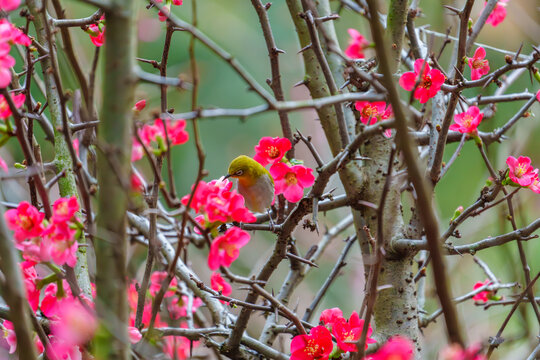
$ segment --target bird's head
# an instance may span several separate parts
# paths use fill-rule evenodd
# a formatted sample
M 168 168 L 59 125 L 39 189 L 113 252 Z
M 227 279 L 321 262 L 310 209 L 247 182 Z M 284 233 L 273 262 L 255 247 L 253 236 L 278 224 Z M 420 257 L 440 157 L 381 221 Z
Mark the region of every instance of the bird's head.
M 262 176 L 267 175 L 273 180 L 268 171 L 260 164 L 249 156 L 241 155 L 231 161 L 230 165 L 229 163 L 228 173 L 225 178 L 231 177 L 236 178 L 244 185 L 252 185 Z

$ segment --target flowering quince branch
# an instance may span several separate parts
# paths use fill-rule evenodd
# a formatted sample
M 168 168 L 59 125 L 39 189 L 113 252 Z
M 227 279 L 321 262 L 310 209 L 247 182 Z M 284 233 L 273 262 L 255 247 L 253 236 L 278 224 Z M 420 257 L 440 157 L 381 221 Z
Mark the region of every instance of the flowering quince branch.
M 134 9 L 145 11 L 142 3 L 113 0 L 87 0 L 99 9 L 88 17 L 69 19 L 62 0 L 51 0 L 53 13 L 39 0 L 0 0 L 0 9 L 15 21 L 19 8 L 27 23 L 21 30 L 4 18 L 0 23 L 0 147 L 16 136 L 24 159 L 20 164 L 1 152 L 0 167 L 3 191 L 8 197 L 10 210 L 0 212 L 10 232 L 0 231 L 2 254 L 16 253 L 23 261 L 1 261 L 3 299 L 9 307 L 0 307 L 0 325 L 4 339 L 0 354 L 19 352 L 19 358 L 49 358 L 126 357 L 132 350 L 140 359 L 158 354 L 165 358 L 214 357 L 319 360 L 362 357 L 367 352 L 370 359 L 420 359 L 442 343 L 425 345 L 420 331 L 444 314 L 450 345 L 439 356 L 442 360 L 485 359 L 478 344 L 467 345 L 453 306 L 468 300 L 469 307 L 514 304 L 491 346 L 502 343 L 501 334 L 520 303 L 526 302 L 540 319 L 526 252 L 540 227 L 540 219 L 521 224 L 522 202 L 540 192 L 538 159 L 517 153 L 503 153 L 506 163 L 487 158 L 489 146 L 512 139 L 513 129 L 528 122 L 540 92 L 523 90 L 507 93 L 525 71 L 540 82 L 536 64 L 540 58 L 538 49 L 511 52 L 475 41 L 486 22 L 501 30 L 509 1 L 488 0 L 482 11 L 474 13 L 471 0 L 456 10 L 460 30 L 443 34 L 414 25 L 421 11 L 418 3 L 392 1 L 382 17 L 371 0 L 365 3 L 342 0 L 338 16 L 328 0 L 285 0 L 299 41 L 296 49 L 270 26 L 281 7 L 251 0 L 261 28 L 258 32 L 268 51 L 271 93 L 258 84 L 261 74 L 247 72 L 238 59 L 199 30 L 196 0 L 191 1 L 192 25 L 175 16 L 184 12 L 181 0 L 153 0 L 146 9 L 165 31 L 160 62 L 136 57 L 131 28 Z M 227 176 L 238 179 L 237 189 L 229 179 L 206 180 L 203 120 L 230 117 L 244 119 L 259 114 L 278 116 L 283 139 L 270 131 L 259 141 L 245 137 L 254 147 L 253 162 L 278 200 L 262 209 L 242 172 L 228 170 Z M 458 276 L 445 272 L 444 255 L 474 255 L 477 251 L 515 241 L 518 248 L 526 289 L 517 300 L 500 300 L 498 293 L 519 283 L 500 283 L 486 264 L 475 258 L 489 278 L 470 279 L 471 292 L 453 299 L 448 290 Z M 435 217 L 431 197 L 447 189 L 441 179 L 459 169 L 469 139 L 476 142 L 490 178 L 467 208 L 458 207 L 448 226 Z M 263 104 L 211 107 L 204 96 L 207 59 L 194 52 L 199 41 L 236 73 Z M 495 206 L 508 213 L 511 229 L 480 237 L 463 223 L 475 217 L 482 221 Z M 174 187 L 190 177 L 172 147 L 179 146 L 181 152 L 193 143 L 197 151 L 198 167 L 193 188 L 180 200 Z M 170 50 L 182 44 L 176 31 L 188 32 L 190 75 L 168 76 Z M 335 280 L 352 269 L 364 272 L 366 287 L 362 296 L 353 296 Z M 358 309 L 346 318 L 338 307 L 323 310 L 317 324 L 307 323 L 321 302 L 333 299 L 338 292 L 342 303 Z M 287 78 L 294 61 L 280 67 L 277 43 L 286 44 L 288 55 L 303 61 L 305 73 L 294 79 Z M 346 21 L 349 12 L 370 24 L 371 34 L 362 33 L 362 22 L 337 34 L 334 23 Z M 157 98 L 151 93 L 135 98 L 132 90 L 143 81 L 159 86 L 160 107 L 152 109 Z M 288 83 L 297 82 L 309 91 L 304 100 L 289 101 Z M 251 254 L 267 250 L 258 230 L 276 239 L 266 259 Z M 314 170 L 297 158 L 305 144 L 317 164 Z M 425 299 L 434 285 L 442 309 L 425 307 Z M 343 261 L 358 240 L 363 266 L 355 268 L 356 258 Z M 255 329 L 253 311 L 261 311 L 267 318 L 260 335 Z M 28 178 L 28 202 L 11 188 Z M 445 38 L 437 56 L 429 52 L 434 45 L 425 34 Z M 289 121 L 304 109 L 300 131 L 294 136 Z M 331 253 L 332 243 L 348 236 L 340 255 Z M 137 59 L 158 69 L 160 74 L 148 73 L 134 64 Z M 97 252 L 97 273 L 87 267 L 86 257 L 94 258 L 90 246 Z M 447 144 L 460 142 L 449 161 L 443 161 Z M 85 59 L 79 46 L 95 46 L 93 58 Z M 33 127 L 37 120 L 53 146 L 43 145 L 43 133 Z M 311 298 L 310 307 L 293 306 L 296 289 L 300 304 Z M 103 81 L 96 69 L 102 57 L 106 74 Z M 14 46 L 22 56 L 20 65 L 9 53 Z M 192 99 L 189 113 L 181 106 L 186 95 Z M 59 36 L 68 62 L 56 51 Z M 273 349 L 276 338 L 285 344 L 280 351 Z M 320 276 L 329 263 L 333 266 L 327 277 Z M 470 189 L 471 176 L 462 175 L 462 180 Z M 455 44 L 454 55 L 447 54 L 449 42 Z M 515 113 L 505 114 L 506 106 L 516 106 Z M 411 217 L 400 210 L 410 203 Z M 342 220 L 325 232 L 336 216 Z M 241 301 L 235 291 L 249 291 Z M 507 55 L 501 67 L 496 56 Z M 404 42 L 405 25 L 410 45 Z M 139 162 L 146 155 L 149 167 Z M 421 168 L 427 158 L 428 170 Z
M 458 297 L 454 298 L 453 301 L 457 304 L 464 302 L 470 299 L 474 299 L 477 295 L 487 291 L 492 292 L 501 289 L 513 288 L 519 285 L 516 283 L 512 283 L 504 284 L 499 283 L 495 284 L 482 284 L 482 286 L 476 288 L 472 291 L 468 293 Z M 442 309 L 438 309 L 431 314 L 427 316 L 422 316 L 420 320 L 420 327 L 428 327 L 429 323 L 433 322 L 443 313 Z
M 313 99 L 296 101 L 278 101 L 270 105 L 266 104 L 243 109 L 204 109 L 171 115 L 173 119 L 189 119 L 196 118 L 236 117 L 245 118 L 258 114 L 270 111 L 282 111 L 286 112 L 297 111 L 310 108 L 319 109 L 329 105 L 333 105 L 339 103 L 344 103 L 357 100 L 362 101 L 377 101 L 384 100 L 384 96 L 379 94 L 371 93 L 346 93 L 317 99 Z
M 58 27 L 78 27 L 91 24 L 95 22 L 100 19 L 103 14 L 103 9 L 98 9 L 95 13 L 89 16 L 84 18 L 74 19 L 52 19 L 52 25 Z
M 409 174 L 418 194 L 418 205 L 423 216 L 422 222 L 425 228 L 426 234 L 431 255 L 436 263 L 434 266 L 434 275 L 436 279 L 437 292 L 445 314 L 446 324 L 449 339 L 453 342 L 463 344 L 463 340 L 461 336 L 456 312 L 454 306 L 449 300 L 449 295 L 445 276 L 444 261 L 440 254 L 437 243 L 438 239 L 438 234 L 437 223 L 432 212 L 429 198 L 427 194 L 427 189 L 410 146 L 404 117 L 397 93 L 392 83 L 390 69 L 384 54 L 384 41 L 381 35 L 380 23 L 372 21 L 370 25 L 374 34 L 378 52 L 390 97 L 397 121 L 397 133 L 400 138 L 400 144 L 409 168 Z M 377 5 L 372 1 L 368 2 L 371 14 L 378 14 Z M 468 2 L 469 6 L 469 13 L 473 2 Z

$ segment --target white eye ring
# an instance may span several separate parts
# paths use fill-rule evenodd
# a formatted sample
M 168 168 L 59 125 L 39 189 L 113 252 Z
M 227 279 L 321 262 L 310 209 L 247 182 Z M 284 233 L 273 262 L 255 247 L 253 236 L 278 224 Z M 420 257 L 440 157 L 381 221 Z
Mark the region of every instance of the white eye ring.
M 239 176 L 243 175 L 244 171 L 242 170 L 238 170 L 235 174 L 235 176 Z

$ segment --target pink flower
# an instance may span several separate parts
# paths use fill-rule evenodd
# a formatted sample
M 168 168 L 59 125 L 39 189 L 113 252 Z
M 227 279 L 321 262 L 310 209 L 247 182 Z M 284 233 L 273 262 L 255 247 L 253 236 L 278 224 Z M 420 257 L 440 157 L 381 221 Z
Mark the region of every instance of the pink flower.
M 382 121 L 387 119 L 393 117 L 393 111 L 391 105 L 388 105 L 384 102 L 375 102 L 371 103 L 366 101 L 355 101 L 355 107 L 360 113 L 362 123 L 368 125 L 374 125 L 378 121 Z M 392 134 L 392 129 L 385 129 L 384 135 L 388 138 L 390 138 Z
M 11 354 L 15 353 L 17 345 L 17 340 L 15 332 L 13 323 L 11 321 L 5 320 L 2 325 L 4 328 L 4 334 L 3 336 L 10 347 L 9 349 L 9 353 Z
M 0 19 L 0 42 L 4 43 L 13 44 L 20 44 L 28 47 L 32 43 L 31 39 L 18 28 L 11 23 L 6 19 Z
M 343 317 L 343 314 L 341 309 L 337 308 L 330 308 L 332 309 L 327 309 L 322 312 L 319 321 L 323 323 L 330 330 L 331 330 L 335 323 L 339 322 L 346 321 Z
M 143 99 L 135 103 L 134 107 L 133 108 L 134 111 L 139 111 L 143 110 L 146 106 L 146 101 L 147 100 Z
M 36 311 L 39 305 L 40 291 L 36 285 L 37 277 L 37 273 L 34 266 L 37 264 L 31 261 L 24 261 L 19 264 L 23 274 L 25 287 L 28 301 L 31 307 L 34 312 Z
M 142 335 L 138 329 L 134 327 L 130 326 L 128 329 L 129 340 L 131 344 L 134 344 L 140 341 L 142 337 Z
M 536 93 L 536 97 L 537 101 L 539 101 L 540 103 L 540 90 Z
M 37 210 L 37 209 L 28 202 L 24 201 L 18 205 L 17 209 L 13 209 L 5 211 L 5 217 L 8 228 L 15 232 L 15 240 L 20 241 L 30 238 L 41 236 L 44 230 L 43 224 L 42 223 L 45 215 Z
M 538 176 L 539 169 L 535 169 L 534 172 L 536 175 L 535 179 L 533 181 L 528 187 L 530 189 L 534 192 L 540 194 L 540 180 Z
M 315 180 L 313 173 L 313 170 L 302 165 L 298 165 L 290 166 L 284 163 L 276 163 L 269 169 L 275 183 L 275 195 L 283 194 L 286 199 L 291 202 L 298 202 L 303 196 L 303 189 L 312 186 Z
M 54 202 L 53 207 L 53 211 L 52 222 L 66 222 L 72 220 L 75 215 L 79 209 L 78 200 L 76 196 L 73 196 L 69 198 L 60 198 Z
M 179 336 L 168 336 L 164 338 L 163 351 L 171 359 L 183 360 L 189 358 L 190 354 L 191 343 L 187 338 Z
M 89 25 L 86 31 L 89 35 L 92 43 L 97 47 L 101 47 L 104 44 L 105 40 L 105 29 L 106 31 L 105 23 L 105 19 L 103 15 L 98 22 L 94 24 Z
M 484 47 L 478 47 L 475 52 L 473 58 L 468 58 L 468 64 L 471 70 L 471 79 L 474 80 L 480 79 L 484 75 L 488 74 L 490 69 L 489 64 L 489 60 L 485 59 L 486 53 Z
M 213 193 L 208 196 L 206 205 L 205 206 L 205 213 L 207 214 L 209 222 L 228 222 L 229 219 L 239 222 L 254 222 L 254 216 L 245 206 L 244 198 L 234 190 L 233 191 L 229 191 L 217 193 Z
M 174 122 L 171 126 L 171 121 L 169 120 L 166 121 L 167 128 L 167 132 L 171 145 L 179 145 L 187 142 L 189 138 L 189 134 L 185 130 L 186 122 L 184 119 L 180 119 Z M 165 130 L 163 125 L 163 121 L 160 119 L 155 119 L 155 126 L 157 126 L 159 130 L 161 135 L 165 138 Z
M 254 160 L 258 161 L 262 166 L 266 166 L 269 163 L 273 164 L 280 161 L 282 159 L 286 152 L 290 150 L 292 146 L 289 140 L 285 138 L 273 137 L 275 138 L 267 137 L 263 137 L 255 147 L 255 153 Z
M 159 20 L 163 22 L 166 21 L 170 13 L 170 2 L 167 2 L 158 13 Z M 182 5 L 183 1 L 184 0 L 172 0 L 172 4 L 175 5 Z M 156 2 L 161 3 L 164 1 L 162 0 L 156 0 Z
M 418 85 L 414 93 L 414 98 L 419 100 L 421 103 L 425 103 L 437 93 L 445 80 L 445 76 L 437 69 L 431 69 L 428 63 L 421 59 L 417 59 L 414 64 L 414 72 L 407 72 L 401 75 L 399 82 L 400 86 L 406 90 L 409 91 L 413 90 L 418 81 Z
M 151 151 L 166 151 L 165 132 L 164 124 L 162 120 L 158 118 L 154 122 L 154 124 L 145 124 L 139 131 L 139 135 L 144 145 L 149 146 Z M 171 145 L 179 145 L 187 142 L 189 138 L 189 134 L 185 131 L 186 121 L 181 119 L 172 124 L 170 120 L 166 121 L 167 129 L 167 134 Z M 154 143 L 158 144 L 158 149 L 154 149 L 151 145 Z M 134 139 L 134 146 L 137 146 L 138 141 Z M 140 151 L 142 156 L 142 146 Z M 138 146 L 141 146 L 139 143 Z
M 20 4 L 20 0 L 0 0 L 0 10 L 8 12 L 8 11 L 12 11 L 17 9 L 18 8 Z
M 128 304 L 131 310 L 136 310 L 137 306 L 138 298 L 138 292 L 136 286 L 135 281 L 131 281 L 128 288 L 127 297 Z
M 232 288 L 230 284 L 226 282 L 220 274 L 216 272 L 213 272 L 210 279 L 211 283 L 211 288 L 225 296 L 229 296 L 232 292 Z M 223 303 L 227 303 L 225 301 L 221 300 L 219 300 Z
M 237 227 L 232 227 L 230 228 L 223 234 L 214 239 L 211 245 L 208 260 L 208 265 L 211 270 L 217 270 L 219 266 L 230 267 L 233 261 L 238 258 L 240 248 L 246 245 L 250 240 L 250 235 L 246 232 Z
M 348 351 L 356 353 L 357 349 L 356 343 L 360 338 L 364 324 L 364 320 L 359 318 L 357 313 L 354 311 L 348 321 L 343 320 L 335 322 L 332 328 L 332 332 L 336 339 L 339 348 L 346 353 Z M 369 337 L 372 333 L 372 330 L 369 324 L 365 346 L 367 348 L 369 343 L 374 343 L 377 342 Z
M 78 244 L 75 238 L 76 230 L 72 229 L 67 222 L 53 222 L 44 230 L 43 237 L 42 246 L 44 250 L 56 264 L 61 265 L 66 264 L 71 267 L 74 267 L 77 261 L 76 252 L 77 254 Z
M 158 155 L 159 155 L 166 150 L 165 131 L 162 119 L 156 119 L 153 124 L 145 124 L 138 132 L 142 142 L 152 151 Z M 181 118 L 171 125 L 171 120 L 166 121 L 167 128 L 167 132 L 169 139 L 171 145 L 179 145 L 187 142 L 189 138 L 189 134 L 185 131 L 186 121 Z M 133 162 L 142 158 L 144 154 L 144 150 L 142 146 L 135 137 L 133 138 L 131 160 Z M 158 145 L 158 147 L 154 149 L 153 145 Z
M 134 173 L 131 174 L 130 181 L 131 190 L 135 192 L 141 193 L 145 190 L 144 181 L 140 175 L 140 174 L 134 172 Z
M 507 13 L 506 8 L 506 3 L 510 0 L 500 0 L 496 5 L 495 7 L 491 13 L 488 17 L 486 21 L 486 23 L 490 24 L 494 27 L 498 26 L 505 18 Z M 484 4 L 484 9 L 487 2 L 487 0 Z
M 513 156 L 509 156 L 506 161 L 506 163 L 509 167 L 509 171 L 508 175 L 511 180 L 518 185 L 526 187 L 532 184 L 537 177 L 537 175 L 534 171 L 531 165 L 531 161 L 529 157 L 520 156 L 517 160 Z
M 11 116 L 12 114 L 11 110 L 4 96 L 0 94 L 0 119 L 4 119 L 4 120 Z M 19 108 L 24 104 L 25 99 L 25 95 L 23 94 L 18 94 L 16 95 L 12 95 L 12 99 L 16 107 Z M 0 86 L 1 87 L 6 87 L 4 86 Z
M 345 55 L 352 59 L 361 59 L 365 57 L 363 50 L 368 47 L 369 43 L 357 30 L 350 28 L 349 27 L 348 32 L 351 38 L 349 41 L 349 45 L 345 51 Z
M 196 211 L 205 214 L 209 222 L 208 226 L 212 227 L 214 225 L 233 221 L 250 223 L 256 220 L 255 216 L 246 208 L 244 198 L 235 190 L 231 190 L 232 184 L 229 180 L 213 180 L 207 184 L 203 181 L 199 182 L 190 207 Z M 186 195 L 181 200 L 184 205 L 187 205 L 190 195 Z
M 163 282 L 167 277 L 168 272 L 164 271 L 155 271 L 151 274 L 150 281 L 149 291 L 152 296 L 154 296 L 158 293 Z M 175 277 L 173 277 L 166 292 L 165 291 L 164 297 L 170 297 L 175 295 L 178 285 L 177 281 Z
M 488 296 L 492 294 L 491 293 L 490 291 L 483 291 L 473 296 L 473 300 L 482 302 L 484 303 L 488 301 Z M 473 286 L 473 290 L 475 290 L 484 286 L 485 285 L 490 285 L 491 283 L 489 279 L 487 279 L 483 282 L 478 282 Z
M 475 106 L 470 106 L 466 112 L 455 115 L 454 119 L 455 123 L 450 125 L 449 129 L 455 131 L 462 133 L 477 134 L 477 128 L 483 118 L 484 114 L 480 112 L 479 108 Z
M 482 349 L 481 344 L 476 343 L 472 345 L 468 348 L 464 350 L 459 344 L 453 344 L 446 347 L 440 351 L 439 356 L 439 360 L 485 360 L 487 359 L 484 355 L 480 353 Z
M 168 19 L 170 12 L 170 5 L 165 5 L 159 10 L 158 15 L 159 21 L 164 22 Z
M 60 337 L 52 337 L 50 343 L 51 344 L 47 347 L 46 354 L 50 360 L 82 360 L 83 356 L 80 347 L 63 341 Z
M 333 348 L 332 338 L 328 329 L 323 326 L 317 326 L 312 328 L 309 335 L 298 335 L 293 338 L 291 344 L 291 355 L 290 360 L 328 360 Z
M 57 318 L 51 322 L 51 332 L 53 336 L 61 340 L 64 344 L 70 347 L 83 345 L 91 339 L 97 328 L 98 324 L 95 314 L 90 310 L 82 305 L 78 299 L 72 297 L 64 300 L 55 315 Z
M 76 139 L 73 139 L 72 144 L 74 149 L 77 156 L 78 158 L 79 156 L 79 154 L 80 142 L 78 138 L 74 138 Z
M 131 158 L 131 162 L 134 162 L 139 160 L 142 159 L 142 158 L 144 154 L 144 150 L 141 144 L 140 145 L 135 137 L 133 137 L 132 140 L 132 147 Z
M 389 339 L 387 343 L 382 346 L 376 353 L 372 355 L 371 360 L 409 360 L 413 358 L 413 352 L 414 346 L 412 342 L 408 339 L 400 336 L 396 336 Z
M 2 168 L 7 174 L 8 172 L 8 168 L 7 164 L 1 156 L 0 158 L 0 168 Z
M 188 316 L 187 315 L 189 297 L 184 295 L 182 296 L 177 296 L 170 298 L 167 305 L 167 309 L 171 318 L 175 320 Z M 192 311 L 193 313 L 203 304 L 201 298 L 194 298 L 192 305 Z
M 4 42 L 0 41 L 0 88 L 4 88 L 8 86 L 11 82 L 11 72 L 10 68 L 15 65 L 15 59 L 9 55 L 11 47 L 9 43 L 10 38 L 8 37 Z M 7 107 L 7 103 L 2 99 L 0 102 L 0 118 L 2 118 L 2 113 L 6 112 L 5 107 Z M 8 33 L 7 36 L 10 36 Z
M 66 280 L 62 280 L 62 291 L 59 291 L 57 283 L 51 283 L 46 286 L 43 299 L 42 298 L 40 309 L 43 314 L 49 318 L 54 318 L 62 305 L 64 300 L 67 299 L 72 298 L 71 290 Z
M 50 256 L 45 248 L 42 246 L 43 242 L 41 237 L 35 237 L 27 239 L 20 241 L 16 241 L 15 247 L 22 251 L 22 257 L 26 260 L 34 262 L 38 262 L 51 261 Z

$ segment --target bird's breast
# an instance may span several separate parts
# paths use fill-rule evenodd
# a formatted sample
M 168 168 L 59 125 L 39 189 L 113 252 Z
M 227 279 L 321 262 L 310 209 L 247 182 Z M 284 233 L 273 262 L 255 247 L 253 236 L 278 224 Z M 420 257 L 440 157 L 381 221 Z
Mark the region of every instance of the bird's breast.
M 238 191 L 245 199 L 247 208 L 253 211 L 262 213 L 271 206 L 274 196 L 274 185 L 268 175 L 263 175 L 256 180 L 252 185 L 248 186 L 239 181 L 238 186 Z

